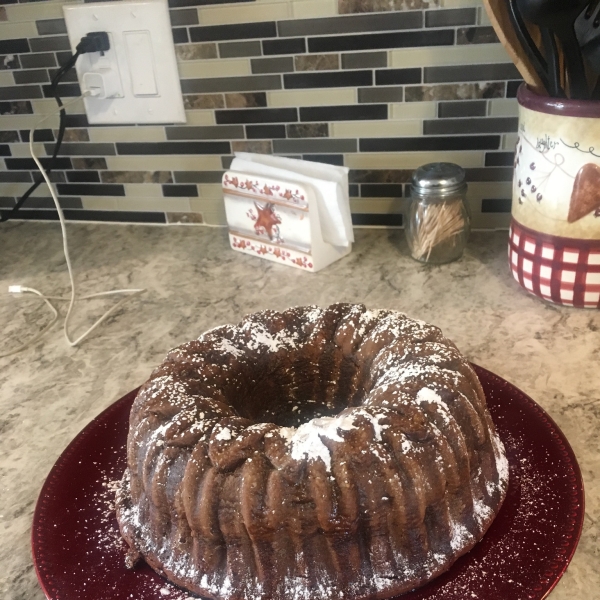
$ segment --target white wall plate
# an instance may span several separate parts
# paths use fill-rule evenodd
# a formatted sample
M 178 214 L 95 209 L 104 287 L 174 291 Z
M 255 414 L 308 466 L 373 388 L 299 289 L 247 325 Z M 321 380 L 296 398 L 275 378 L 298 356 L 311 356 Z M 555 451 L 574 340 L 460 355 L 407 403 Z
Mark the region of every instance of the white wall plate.
M 63 7 L 71 47 L 73 52 L 83 36 L 91 32 L 106 31 L 109 35 L 111 47 L 102 57 L 99 52 L 82 55 L 77 61 L 76 68 L 82 92 L 92 89 L 97 96 L 83 99 L 90 124 L 145 123 L 180 123 L 186 121 L 173 40 L 167 0 L 134 0 L 123 2 L 110 2 L 69 5 Z

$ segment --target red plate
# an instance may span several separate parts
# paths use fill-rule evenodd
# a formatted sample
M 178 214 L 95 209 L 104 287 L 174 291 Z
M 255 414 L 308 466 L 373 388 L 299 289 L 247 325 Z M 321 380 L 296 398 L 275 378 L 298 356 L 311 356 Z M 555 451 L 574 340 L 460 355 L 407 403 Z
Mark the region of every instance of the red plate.
M 505 503 L 484 539 L 469 553 L 457 561 L 449 571 L 426 586 L 402 596 L 402 600 L 542 600 L 552 590 L 566 569 L 575 551 L 582 529 L 584 513 L 584 491 L 580 470 L 571 447 L 553 420 L 531 399 L 512 385 L 483 368 L 476 367 L 498 432 L 506 447 L 510 469 L 510 485 Z M 42 489 L 34 516 L 32 535 L 33 556 L 40 584 L 49 600 L 185 600 L 189 595 L 169 583 L 146 566 L 129 572 L 124 565 L 125 547 L 120 538 L 112 504 L 114 483 L 124 471 L 129 411 L 137 390 L 134 390 L 104 411 L 75 438 L 55 464 Z

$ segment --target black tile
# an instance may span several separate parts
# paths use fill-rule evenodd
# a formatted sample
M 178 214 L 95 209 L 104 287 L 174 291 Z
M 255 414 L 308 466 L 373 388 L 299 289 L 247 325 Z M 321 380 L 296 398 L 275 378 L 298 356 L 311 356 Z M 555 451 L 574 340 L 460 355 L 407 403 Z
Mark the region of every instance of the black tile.
M 403 223 L 403 219 L 402 214 L 385 214 L 355 213 L 351 215 L 353 225 L 358 226 L 397 227 L 401 227 Z
M 70 45 L 68 36 L 54 36 L 50 37 L 31 38 L 30 43 L 32 52 L 40 52 L 70 50 Z
M 43 52 L 39 54 L 23 54 L 21 57 L 21 64 L 24 69 L 38 69 L 42 67 L 56 67 L 56 59 L 53 52 Z
M 372 71 L 341 71 L 337 72 L 314 72 L 287 74 L 283 76 L 284 82 L 284 87 L 288 89 L 315 88 L 338 87 L 344 87 L 367 86 L 372 85 L 373 76 Z
M 365 14 L 322 18 L 304 19 L 295 19 L 278 22 L 278 32 L 281 37 L 305 36 L 310 35 L 328 35 L 342 33 L 354 33 L 368 31 L 376 31 L 410 29 L 418 29 L 422 27 L 423 21 L 422 11 L 399 11 L 377 14 Z
M 65 118 L 66 128 L 77 128 L 86 127 L 89 125 L 86 114 L 67 114 Z
M 298 112 L 296 108 L 260 108 L 256 109 L 217 110 L 215 111 L 216 123 L 221 124 L 256 123 L 277 123 L 294 122 L 298 121 Z
M 221 159 L 223 169 L 229 169 L 234 158 L 233 156 L 222 156 Z
M 26 182 L 31 182 L 32 178 L 29 172 L 13 171 L 0 171 L 0 183 Z
M 461 65 L 457 66 L 425 67 L 423 79 L 425 83 L 442 83 L 459 82 L 482 81 L 491 81 L 513 79 L 520 77 L 518 70 L 512 63 L 500 63 L 496 64 Z
M 0 54 L 17 54 L 30 52 L 30 47 L 27 39 L 23 38 L 19 39 L 0 40 Z
M 504 167 L 502 166 L 512 167 L 514 162 L 514 152 L 489 152 L 485 154 L 485 163 L 484 163 L 486 167 Z
M 320 122 L 335 121 L 358 120 L 386 120 L 388 117 L 388 105 L 357 105 L 335 106 L 309 107 L 304 107 L 300 108 L 300 120 L 304 122 L 316 121 Z
M 11 55 L 0 56 L 0 70 L 13 70 L 20 69 L 21 67 L 19 59 L 19 55 L 9 54 Z M 22 56 L 30 56 L 26 54 Z
M 482 199 L 481 206 L 481 213 L 510 213 L 512 205 L 512 199 Z
M 219 56 L 222 58 L 260 56 L 262 52 L 260 41 L 248 41 L 246 42 L 224 42 L 218 44 L 219 50 Z
M 165 128 L 167 140 L 217 140 L 244 139 L 244 130 L 243 126 L 229 125 L 223 126 L 174 126 Z
M 172 31 L 173 36 L 173 40 L 175 44 L 187 43 L 190 41 L 188 35 L 188 30 L 184 27 L 179 27 L 177 28 L 173 28 Z
M 344 166 L 344 155 L 326 154 L 303 154 L 301 159 L 308 161 L 329 164 L 336 166 Z
M 464 25 L 476 25 L 477 13 L 476 8 L 457 8 L 459 9 L 437 10 L 425 11 L 425 27 L 446 27 Z
M 23 206 L 23 209 L 52 209 L 56 206 L 52 197 L 36 197 L 32 196 L 27 200 Z M 58 197 L 61 208 L 66 209 L 82 209 L 83 207 L 81 199 L 77 197 L 67 198 Z M 18 213 L 20 216 L 21 212 Z
M 498 43 L 499 41 L 494 29 L 492 26 L 484 26 L 478 27 L 457 28 L 457 45 L 481 44 Z
M 386 198 L 403 197 L 403 184 L 361 184 L 361 197 L 384 197 Z
M 124 186 L 120 184 L 82 183 L 68 183 L 60 184 L 60 183 L 56 186 L 59 193 L 63 195 L 82 195 L 119 196 L 125 196 L 125 191 Z
M 76 142 L 64 142 L 61 146 L 60 153 L 61 155 L 74 156 L 104 156 L 115 155 L 115 148 L 113 143 L 98 143 Z M 54 148 L 53 144 L 45 144 L 46 153 L 51 154 Z
M 81 91 L 78 83 L 65 83 L 63 84 L 59 84 L 55 87 L 58 94 L 61 98 L 68 97 L 76 97 L 81 95 Z M 45 97 L 49 98 L 53 98 L 54 94 L 51 89 L 51 85 L 42 86 Z
M 515 81 L 511 81 L 507 82 L 506 95 L 507 98 L 516 98 L 518 89 L 521 85 L 523 82 L 522 80 L 519 80 Z
M 18 170 L 37 171 L 37 166 L 33 159 L 29 158 L 6 158 L 5 163 L 8 170 Z M 60 157 L 60 156 L 55 159 L 53 168 L 56 170 L 60 170 L 71 169 L 72 167 L 71 159 L 66 157 Z M 50 165 L 50 158 L 40 158 L 40 161 L 46 170 Z
M 348 189 L 349 197 L 354 198 L 358 198 L 360 194 L 359 193 L 359 186 L 355 184 L 349 184 Z
M 65 219 L 69 221 L 115 222 L 132 223 L 166 223 L 166 218 L 165 213 L 161 212 L 127 211 L 121 211 L 79 210 L 66 209 L 64 212 Z M 29 211 L 21 211 L 18 218 L 21 220 L 58 220 L 58 215 L 56 211 L 50 210 L 33 210 Z
M 421 68 L 406 68 L 404 69 L 391 69 L 379 70 L 375 72 L 375 77 L 376 85 L 397 85 L 421 83 Z
M 246 134 L 248 139 L 271 139 L 286 138 L 286 130 L 285 125 L 246 125 Z
M 278 154 L 301 153 L 309 153 L 313 154 L 318 153 L 324 154 L 331 153 L 337 154 L 357 151 L 357 140 L 351 139 L 314 138 L 312 139 L 295 139 L 273 140 L 273 151 Z
M 425 137 L 383 138 L 369 138 L 360 140 L 360 152 L 390 152 L 423 151 L 462 150 L 491 150 L 499 148 L 501 137 L 498 135 L 481 135 L 479 136 L 447 136 Z
M 514 172 L 511 161 L 511 166 L 499 167 L 490 167 L 468 168 L 466 170 L 466 181 L 471 182 L 508 181 L 512 181 Z
M 11 153 L 9 145 L 5 144 L 0 144 L 0 156 L 7 156 L 5 157 L 11 156 Z
M 33 114 L 33 109 L 30 101 L 16 101 L 14 102 L 0 102 L 0 115 L 21 114 Z
M 4 131 L 0 131 L 0 143 L 14 143 L 20 141 L 18 132 L 14 130 L 6 130 Z
M 241 91 L 259 91 L 279 89 L 282 87 L 281 78 L 279 75 L 255 75 L 253 76 L 211 78 L 189 79 L 181 79 L 182 94 L 196 93 L 232 92 Z
M 38 99 L 43 97 L 41 87 L 38 85 L 22 85 L 18 86 L 10 86 L 0 87 L 0 100 Z
M 167 184 L 163 184 L 162 187 L 163 197 L 198 197 L 198 190 L 196 185 L 183 185 Z
M 514 117 L 489 117 L 487 118 L 469 118 L 465 119 L 433 120 L 425 120 L 423 124 L 423 135 L 471 134 L 488 133 L 501 133 L 516 132 L 518 125 L 518 118 Z
M 294 61 L 292 57 L 274 57 L 272 58 L 266 58 L 252 59 L 251 62 L 252 73 L 258 74 L 273 73 L 279 73 L 294 72 Z
M 195 25 L 199 23 L 198 18 L 198 13 L 197 9 L 189 9 L 185 10 L 173 10 L 169 11 L 171 23 L 173 27 L 179 26 L 190 25 Z
M 223 174 L 223 171 L 177 171 L 173 173 L 176 183 L 221 183 Z
M 59 51 L 55 53 L 57 61 L 60 66 L 64 66 L 69 60 L 72 56 L 72 53 L 69 51 Z
M 77 170 L 75 171 L 67 171 L 66 174 L 67 179 L 69 182 L 80 183 L 99 183 L 100 181 L 99 173 L 96 171 Z
M 75 69 L 71 69 L 71 70 L 63 74 L 60 79 L 61 83 L 67 83 L 69 82 L 74 83 L 78 83 L 77 73 Z M 57 68 L 52 68 L 48 70 L 48 73 L 51 81 L 53 80 L 54 76 L 58 73 L 59 69 Z
M 263 54 L 266 55 L 293 54 L 302 54 L 306 52 L 306 43 L 304 38 L 292 38 L 294 39 L 272 40 L 264 40 L 262 43 Z
M 43 69 L 37 69 L 35 70 L 29 70 L 17 71 L 13 73 L 13 76 L 16 84 L 44 83 L 50 81 L 47 70 Z
M 244 39 L 271 38 L 277 36 L 276 26 L 274 22 L 260 22 L 256 23 L 249 23 L 192 27 L 190 29 L 190 37 L 192 42 L 213 41 Z
M 487 104 L 486 100 L 475 100 L 471 101 L 455 101 L 439 102 L 438 107 L 438 118 L 474 117 L 482 117 L 486 116 Z
M 357 52 L 355 53 L 342 54 L 342 69 L 348 69 L 379 68 L 387 66 L 387 52 Z
M 308 38 L 309 52 L 324 52 L 394 48 L 453 45 L 454 41 L 454 30 L 434 30 L 429 31 L 415 31 L 378 34 L 357 35 Z
M 40 129 L 35 131 L 34 136 L 34 141 L 39 142 L 43 142 L 54 141 L 54 135 L 52 129 Z M 28 143 L 30 138 L 30 130 L 20 130 L 20 134 L 22 142 Z
M 65 20 L 62 18 L 55 18 L 57 19 L 37 20 L 36 23 L 38 34 L 42 36 L 47 35 L 66 34 L 67 30 Z
M 158 142 L 154 143 L 130 142 L 116 143 L 117 149 L 119 155 L 150 155 L 173 154 L 184 154 L 182 155 L 195 154 L 203 155 L 210 154 L 229 154 L 231 150 L 229 142 Z
M 358 89 L 358 103 L 374 103 L 403 102 L 403 87 L 378 87 L 376 88 L 362 88 Z

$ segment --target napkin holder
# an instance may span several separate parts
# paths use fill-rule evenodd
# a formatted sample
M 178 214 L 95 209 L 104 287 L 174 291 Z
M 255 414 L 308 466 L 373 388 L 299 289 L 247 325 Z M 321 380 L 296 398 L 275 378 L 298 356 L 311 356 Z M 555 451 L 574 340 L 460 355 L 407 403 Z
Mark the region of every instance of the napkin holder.
M 224 173 L 222 181 L 230 243 L 234 250 L 307 271 L 316 272 L 350 253 L 352 248 L 351 244 L 345 247 L 335 246 L 325 241 L 322 235 L 316 198 L 309 186 L 286 181 L 232 171 Z

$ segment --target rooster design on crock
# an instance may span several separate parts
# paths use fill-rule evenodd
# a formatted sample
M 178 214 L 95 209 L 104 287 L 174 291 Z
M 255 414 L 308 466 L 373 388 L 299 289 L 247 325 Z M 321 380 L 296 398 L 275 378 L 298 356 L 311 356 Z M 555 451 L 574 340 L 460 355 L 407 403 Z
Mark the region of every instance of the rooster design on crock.
M 534 206 L 543 204 L 545 193 L 551 185 L 554 177 L 566 177 L 573 181 L 567 218 L 567 223 L 574 223 L 592 213 L 596 218 L 600 217 L 600 166 L 591 162 L 584 164 L 575 175 L 567 171 L 565 167 L 565 157 L 561 150 L 567 151 L 572 150 L 587 153 L 600 159 L 600 155 L 594 154 L 594 147 L 587 150 L 581 150 L 578 143 L 570 145 L 562 140 L 555 140 L 546 135 L 539 139 L 534 144 L 526 135 L 522 127 L 516 144 L 514 165 L 515 173 L 519 175 L 515 179 L 519 205 L 530 201 Z M 522 165 L 524 143 L 534 152 L 537 159 L 532 161 L 527 160 L 528 164 Z

